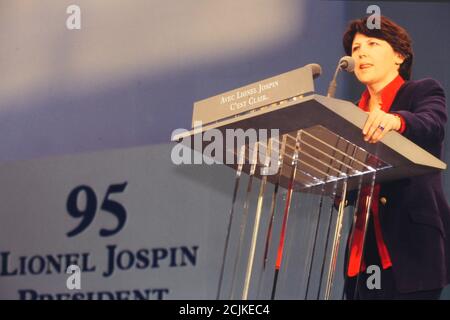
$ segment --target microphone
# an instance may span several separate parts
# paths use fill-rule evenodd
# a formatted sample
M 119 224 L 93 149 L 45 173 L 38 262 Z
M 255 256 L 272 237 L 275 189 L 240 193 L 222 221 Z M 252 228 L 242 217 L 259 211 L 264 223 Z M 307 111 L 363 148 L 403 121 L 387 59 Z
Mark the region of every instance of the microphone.
M 321 75 L 322 71 L 322 69 L 320 65 L 315 63 L 312 63 L 305 66 L 306 67 L 310 67 L 312 71 L 313 79 L 315 79 Z
M 336 82 L 337 75 L 340 70 L 344 70 L 348 72 L 353 72 L 354 70 L 355 63 L 353 58 L 349 56 L 345 56 L 340 59 L 337 67 L 333 77 L 329 85 L 327 93 L 327 97 L 334 97 L 337 85 Z

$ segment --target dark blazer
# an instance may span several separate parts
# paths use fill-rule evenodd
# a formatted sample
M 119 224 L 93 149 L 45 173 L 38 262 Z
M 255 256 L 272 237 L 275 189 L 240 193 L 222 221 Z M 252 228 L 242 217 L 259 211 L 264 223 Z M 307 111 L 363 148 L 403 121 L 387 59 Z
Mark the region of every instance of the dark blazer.
M 397 290 L 403 293 L 442 288 L 450 282 L 450 210 L 442 187 L 442 172 L 438 172 L 381 184 L 380 189 L 380 199 L 385 197 L 385 205 L 380 202 L 379 209 L 380 223 L 386 245 L 391 257 L 394 279 Z M 400 114 L 405 119 L 406 129 L 403 134 L 407 138 L 442 160 L 443 150 L 443 144 L 447 115 L 444 91 L 437 81 L 430 79 L 405 82 L 399 90 L 389 112 Z

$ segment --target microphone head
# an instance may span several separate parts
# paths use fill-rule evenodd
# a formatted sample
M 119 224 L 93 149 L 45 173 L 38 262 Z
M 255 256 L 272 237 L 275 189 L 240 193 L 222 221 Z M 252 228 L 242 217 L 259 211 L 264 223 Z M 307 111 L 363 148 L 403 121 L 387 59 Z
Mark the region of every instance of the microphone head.
M 354 59 L 350 56 L 345 56 L 340 59 L 339 64 L 341 70 L 344 70 L 348 72 L 352 72 L 354 71 L 355 63 Z
M 312 71 L 313 79 L 315 79 L 321 75 L 322 71 L 322 69 L 320 65 L 315 63 L 311 63 L 311 64 L 306 65 L 306 67 L 310 67 Z

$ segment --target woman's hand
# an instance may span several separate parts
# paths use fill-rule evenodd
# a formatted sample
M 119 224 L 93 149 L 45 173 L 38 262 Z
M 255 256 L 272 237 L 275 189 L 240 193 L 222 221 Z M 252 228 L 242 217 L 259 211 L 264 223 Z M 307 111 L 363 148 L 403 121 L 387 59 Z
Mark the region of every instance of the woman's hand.
M 369 113 L 369 116 L 364 126 L 363 130 L 364 140 L 370 143 L 376 143 L 384 137 L 386 133 L 392 130 L 399 130 L 401 126 L 401 121 L 399 117 L 392 114 L 387 113 L 377 108 Z

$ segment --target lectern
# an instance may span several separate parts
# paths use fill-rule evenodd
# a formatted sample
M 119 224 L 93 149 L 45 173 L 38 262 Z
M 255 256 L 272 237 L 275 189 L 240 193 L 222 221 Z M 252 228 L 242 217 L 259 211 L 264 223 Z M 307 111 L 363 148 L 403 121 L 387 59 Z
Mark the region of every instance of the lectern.
M 343 264 L 347 239 L 351 238 L 358 207 L 364 207 L 366 230 L 374 184 L 445 169 L 445 163 L 396 132 L 390 132 L 377 144 L 369 144 L 363 140 L 362 129 L 368 115 L 350 102 L 318 95 L 314 93 L 313 64 L 247 85 L 194 103 L 192 129 L 174 136 L 173 140 L 206 156 L 213 163 L 225 164 L 235 170 L 235 180 L 230 208 L 223 208 L 223 214 L 228 214 L 221 266 L 219 272 L 217 299 L 343 299 Z M 349 192 L 356 194 L 356 203 L 346 206 Z M 369 195 L 360 198 L 361 188 L 369 188 Z

